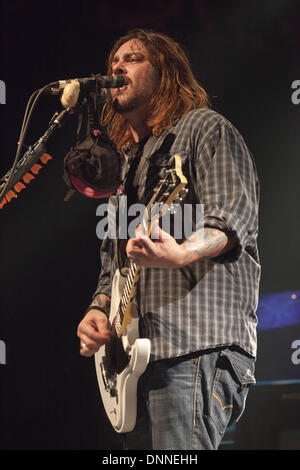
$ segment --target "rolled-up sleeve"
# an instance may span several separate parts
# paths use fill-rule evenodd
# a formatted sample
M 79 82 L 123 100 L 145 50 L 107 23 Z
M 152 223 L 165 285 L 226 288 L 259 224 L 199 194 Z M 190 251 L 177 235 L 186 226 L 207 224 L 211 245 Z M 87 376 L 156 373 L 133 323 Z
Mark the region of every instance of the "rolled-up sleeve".
M 204 226 L 216 228 L 236 237 L 238 242 L 235 247 L 227 253 L 214 259 L 215 262 L 232 262 L 237 260 L 243 250 L 248 250 L 250 254 L 253 246 L 255 248 L 258 229 L 258 216 L 259 186 L 255 164 L 253 159 L 242 137 L 234 127 L 223 118 L 208 134 L 203 142 L 199 142 L 199 146 L 196 152 L 195 164 L 196 172 L 196 191 L 198 199 L 204 206 Z

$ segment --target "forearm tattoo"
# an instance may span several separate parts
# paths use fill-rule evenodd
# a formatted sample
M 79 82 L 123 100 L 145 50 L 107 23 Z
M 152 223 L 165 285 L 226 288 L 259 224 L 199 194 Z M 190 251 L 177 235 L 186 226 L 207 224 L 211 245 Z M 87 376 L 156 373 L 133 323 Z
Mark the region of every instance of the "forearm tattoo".
M 104 294 L 99 294 L 97 295 L 96 295 L 92 302 L 90 306 L 97 306 L 101 308 L 106 312 L 109 314 L 110 312 L 110 307 L 111 299 L 107 296 Z
M 186 240 L 183 244 L 186 251 L 186 263 L 191 262 L 199 260 L 205 258 L 213 258 L 222 254 L 228 251 L 235 245 L 236 241 L 236 237 L 230 237 L 224 232 L 220 230 L 206 227 L 200 231 L 194 234 Z

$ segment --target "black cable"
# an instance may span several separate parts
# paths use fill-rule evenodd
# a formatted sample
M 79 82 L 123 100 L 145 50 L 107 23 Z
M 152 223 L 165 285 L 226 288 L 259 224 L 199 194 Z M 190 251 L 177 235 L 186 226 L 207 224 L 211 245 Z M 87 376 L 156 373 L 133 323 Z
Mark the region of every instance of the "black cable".
M 28 101 L 25 112 L 23 119 L 22 125 L 19 138 L 19 142 L 22 138 L 23 133 L 24 135 L 24 130 L 26 122 L 28 118 L 27 117 L 28 114 L 30 109 L 31 103 L 36 96 L 39 91 L 40 90 L 36 90 L 31 96 Z

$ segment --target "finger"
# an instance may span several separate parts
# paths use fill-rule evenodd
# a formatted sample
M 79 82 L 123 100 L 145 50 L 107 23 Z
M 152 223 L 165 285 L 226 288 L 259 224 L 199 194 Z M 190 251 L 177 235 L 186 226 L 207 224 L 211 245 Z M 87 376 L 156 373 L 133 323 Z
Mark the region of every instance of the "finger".
M 146 250 L 147 253 L 153 254 L 156 248 L 156 246 L 154 242 L 147 236 L 142 234 L 139 234 L 136 240 L 136 243 L 133 243 L 132 247 L 133 251 L 133 253 L 139 254 L 143 254 L 143 250 Z
M 80 354 L 86 357 L 90 357 L 98 351 L 100 347 L 104 345 L 107 339 L 107 338 L 104 337 L 96 342 L 92 341 L 89 337 L 82 335 L 80 339 Z
M 91 325 L 88 323 L 83 323 L 78 327 L 78 331 L 77 336 L 79 336 L 79 338 L 88 338 L 89 340 L 96 341 L 100 339 L 101 339 L 101 333 L 94 327 L 96 326 Z
M 80 323 L 78 327 L 77 335 L 81 338 L 81 335 L 85 335 L 96 342 L 100 338 L 101 340 L 101 335 L 103 334 L 107 335 L 109 331 L 107 327 L 108 320 L 105 314 L 98 311 L 89 311 Z
M 142 266 L 146 266 L 146 264 L 149 260 L 156 256 L 151 246 L 147 245 L 147 241 L 143 246 L 143 248 L 138 252 L 133 251 L 129 256 L 129 259 L 133 262 L 137 264 Z
M 145 256 L 153 258 L 154 257 L 157 255 L 157 247 L 153 241 L 149 239 L 145 240 L 143 240 L 143 250 L 142 254 Z
M 80 346 L 82 346 L 92 350 L 98 350 L 100 346 L 104 339 L 105 338 L 100 338 L 96 341 L 85 335 L 81 335 L 80 340 Z
M 108 318 L 105 314 L 101 314 L 95 316 L 92 322 L 93 326 L 95 326 L 99 333 L 100 332 L 109 332 L 108 323 L 109 323 Z
M 83 335 L 82 335 L 80 339 L 80 354 L 83 356 L 88 357 L 90 357 L 100 348 L 95 344 L 92 346 L 89 338 Z
M 139 238 L 141 236 L 148 236 L 148 223 L 145 223 L 141 222 L 143 223 L 137 226 L 135 233 L 136 238 Z
M 154 221 L 154 222 L 151 227 L 151 239 L 155 239 L 157 241 L 162 241 L 166 239 L 168 239 L 172 236 L 169 233 L 160 228 L 158 221 Z
M 97 351 L 92 350 L 88 348 L 85 344 L 81 344 L 80 347 L 80 355 L 84 356 L 85 357 L 90 357 L 94 355 Z
M 156 219 L 152 224 L 151 226 L 151 230 L 150 235 L 152 239 L 159 240 L 161 237 L 160 228 L 158 223 Z
M 144 252 L 144 245 L 143 240 L 139 239 L 131 239 L 130 242 L 127 247 L 126 252 L 129 259 L 135 258 L 138 256 L 143 254 Z
M 109 334 L 107 337 L 103 336 L 102 337 L 97 339 L 97 341 L 92 341 L 89 337 L 82 335 L 80 338 L 80 353 L 81 355 L 86 357 L 90 357 L 96 353 L 99 349 L 99 348 L 105 344 L 109 337 Z

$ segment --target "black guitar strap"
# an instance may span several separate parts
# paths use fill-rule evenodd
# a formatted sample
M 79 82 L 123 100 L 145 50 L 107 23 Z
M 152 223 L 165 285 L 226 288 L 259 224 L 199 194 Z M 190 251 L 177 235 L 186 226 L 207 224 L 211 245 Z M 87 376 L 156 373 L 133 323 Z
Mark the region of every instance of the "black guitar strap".
M 132 184 L 136 188 L 138 185 L 140 175 L 144 167 L 146 161 L 146 157 L 148 157 L 151 153 L 158 138 L 152 135 L 151 135 L 146 142 L 143 147 L 141 155 L 139 161 Z
M 145 165 L 147 157 L 150 155 L 157 141 L 157 137 L 151 135 L 151 136 L 146 139 L 133 147 L 131 154 L 129 157 L 133 160 L 129 169 L 128 173 L 126 177 L 125 190 L 125 194 L 128 198 L 128 206 L 136 201 L 136 192 L 138 185 L 139 179 L 142 171 Z M 117 266 L 122 274 L 124 270 L 124 275 L 126 275 L 126 270 L 122 269 L 128 264 L 128 260 L 125 253 L 123 245 L 125 245 L 124 241 L 117 240 Z

